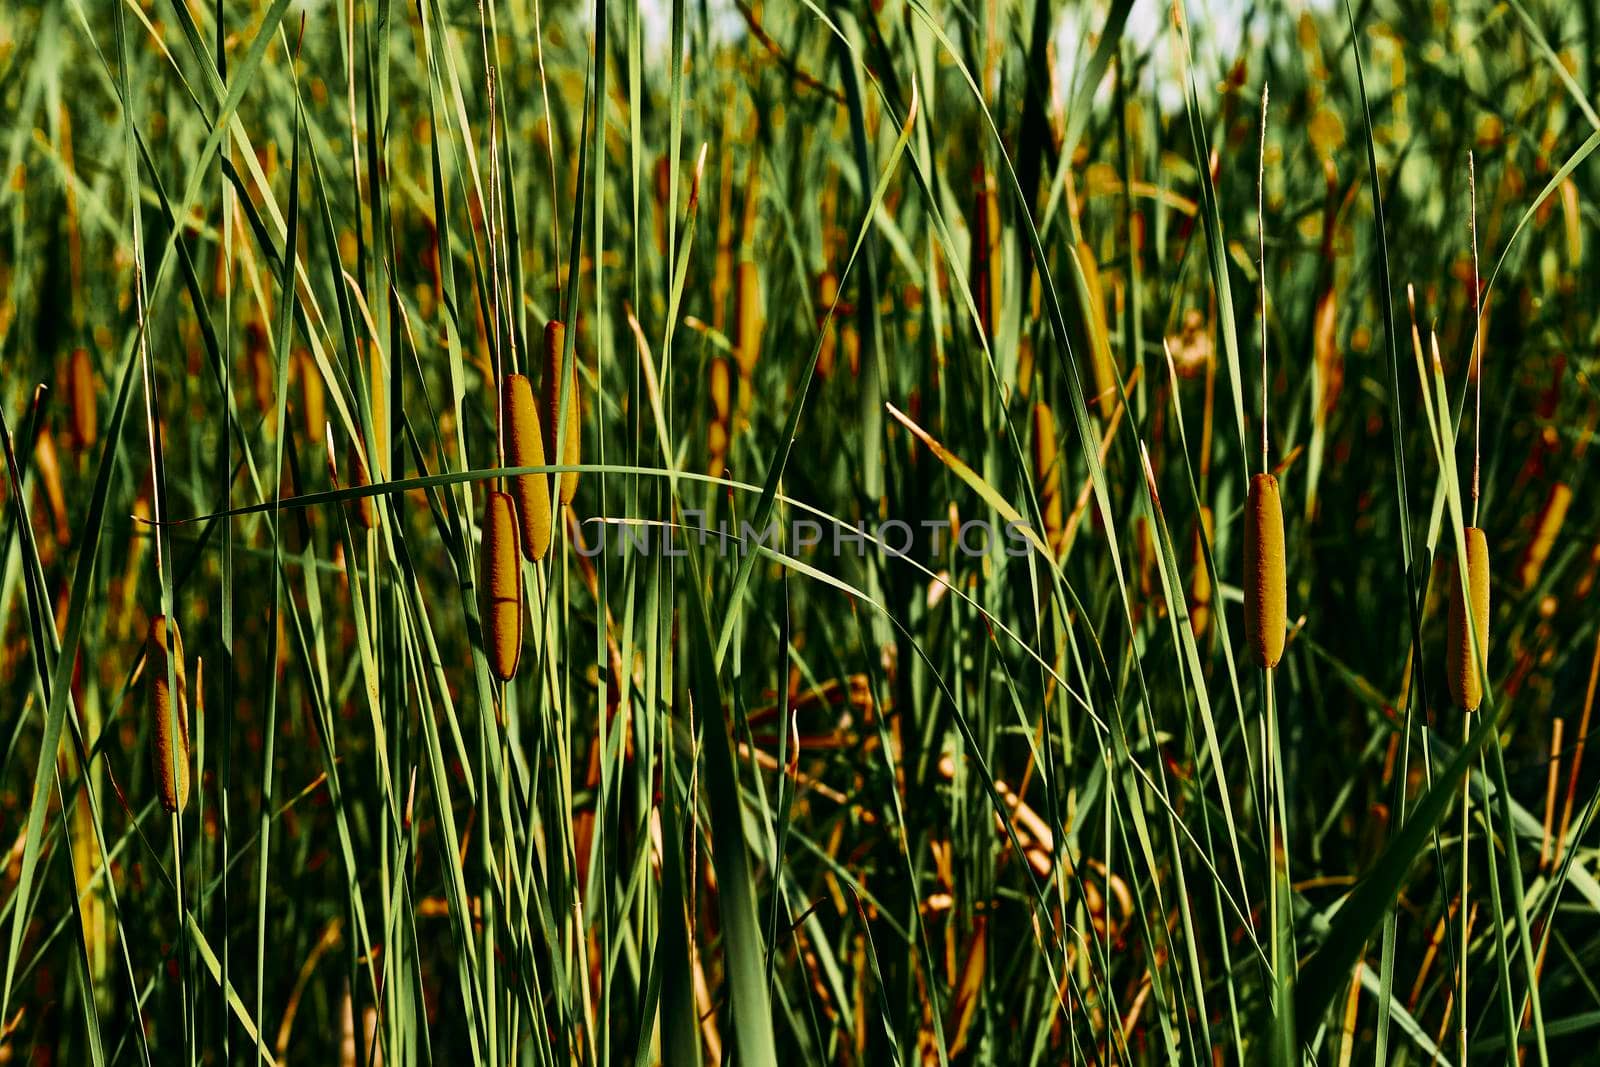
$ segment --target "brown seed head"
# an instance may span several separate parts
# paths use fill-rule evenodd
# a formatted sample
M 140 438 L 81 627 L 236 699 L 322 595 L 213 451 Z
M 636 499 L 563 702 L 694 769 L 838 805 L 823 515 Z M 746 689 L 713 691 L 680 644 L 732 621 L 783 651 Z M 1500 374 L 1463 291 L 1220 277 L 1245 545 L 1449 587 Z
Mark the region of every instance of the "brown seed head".
M 1047 540 L 1053 551 L 1060 553 L 1064 533 L 1056 425 L 1051 408 L 1043 401 L 1033 406 L 1033 460 L 1035 477 Z
M 1477 636 L 1478 650 L 1483 660 L 1487 660 L 1489 645 L 1490 596 L 1488 547 L 1484 532 L 1475 526 L 1465 529 L 1467 582 L 1466 596 L 1471 600 L 1464 599 L 1459 574 L 1453 570 L 1449 573 L 1450 607 L 1447 631 L 1448 683 L 1452 697 L 1458 706 L 1469 712 L 1476 711 L 1481 704 L 1483 695 L 1483 677 L 1478 668 L 1479 657 L 1474 654 L 1473 633 Z
M 1573 496 L 1571 488 L 1565 482 L 1556 482 L 1551 488 L 1536 523 L 1533 536 L 1526 548 L 1519 570 L 1519 576 L 1524 590 L 1530 589 L 1535 585 L 1560 533 Z
M 746 259 L 739 262 L 737 297 L 738 322 L 736 354 L 742 378 L 747 379 L 751 377 L 759 359 L 764 321 L 761 300 L 759 267 L 756 262 Z
M 545 380 L 545 397 L 547 420 L 544 426 L 546 456 L 561 456 L 562 465 L 577 465 L 580 461 L 581 438 L 580 431 L 581 408 L 576 365 L 571 376 L 564 450 L 558 446 L 554 436 L 560 431 L 560 408 L 563 393 L 556 384 L 562 379 L 561 370 L 564 363 L 565 327 L 561 321 L 553 319 L 546 323 L 544 338 L 546 363 Z M 564 505 L 572 501 L 578 482 L 578 472 L 572 471 L 559 475 L 559 502 Z
M 189 787 L 189 735 L 187 717 L 187 683 L 181 634 L 175 623 L 169 626 L 165 615 L 157 615 L 151 621 L 147 638 L 144 673 L 148 707 L 151 718 L 151 747 L 152 769 L 162 807 L 170 814 L 181 813 L 186 803 Z M 169 654 L 173 678 L 177 686 L 176 716 L 169 682 Z
M 71 357 L 68 374 L 68 387 L 71 410 L 72 439 L 75 447 L 79 452 L 88 450 L 96 444 L 98 431 L 96 385 L 93 366 L 88 351 L 83 348 L 77 348 Z
M 502 381 L 502 415 L 505 439 L 505 458 L 507 466 L 541 466 L 546 463 L 543 432 L 531 384 L 524 375 L 508 373 Z M 535 562 L 543 558 L 549 547 L 551 536 L 550 486 L 548 475 L 517 475 L 507 480 L 520 522 L 522 552 L 529 561 Z
M 510 494 L 491 490 L 488 495 L 483 525 L 480 564 L 480 600 L 485 650 L 492 673 L 502 681 L 510 681 L 517 669 L 522 645 L 522 579 L 514 504 Z
M 1287 613 L 1284 527 L 1278 481 L 1273 475 L 1262 473 L 1254 476 L 1250 484 L 1245 515 L 1244 566 L 1243 581 L 1246 637 L 1257 665 L 1269 669 L 1277 667 L 1285 646 Z

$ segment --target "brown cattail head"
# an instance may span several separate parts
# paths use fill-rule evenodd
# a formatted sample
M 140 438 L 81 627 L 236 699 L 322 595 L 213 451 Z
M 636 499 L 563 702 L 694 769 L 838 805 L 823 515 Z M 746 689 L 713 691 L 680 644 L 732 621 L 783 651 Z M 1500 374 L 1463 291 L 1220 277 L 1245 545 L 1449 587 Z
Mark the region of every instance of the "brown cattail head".
M 545 381 L 545 397 L 547 420 L 544 426 L 546 455 L 552 457 L 561 456 L 561 465 L 577 465 L 580 461 L 581 436 L 579 428 L 581 409 L 576 364 L 570 379 L 565 448 L 558 447 L 555 436 L 560 430 L 560 411 L 562 392 L 558 385 L 562 378 L 561 372 L 564 361 L 565 327 L 561 321 L 553 319 L 545 325 L 544 340 L 546 362 Z M 559 475 L 559 501 L 562 505 L 569 504 L 575 494 L 578 481 L 578 472 L 572 471 Z
M 1344 369 L 1342 354 L 1338 346 L 1337 331 L 1338 306 L 1334 286 L 1330 283 L 1319 292 L 1315 307 L 1313 323 L 1313 350 L 1319 393 L 1313 417 L 1317 426 L 1323 426 L 1335 408 L 1342 390 Z
M 69 363 L 67 388 L 71 410 L 71 428 L 74 447 L 80 452 L 88 450 L 96 444 L 98 431 L 96 385 L 92 363 L 88 351 L 82 347 L 73 352 Z
M 1064 531 L 1056 426 L 1052 411 L 1048 404 L 1040 402 L 1033 406 L 1033 458 L 1035 478 L 1047 541 L 1053 552 L 1060 554 Z
M 1208 627 L 1212 608 L 1213 588 L 1209 572 L 1206 566 L 1204 544 L 1211 542 L 1213 535 L 1213 514 L 1209 507 L 1201 506 L 1200 511 L 1200 520 L 1196 527 L 1193 547 L 1192 576 L 1190 590 L 1190 616 L 1192 632 L 1197 640 L 1203 638 Z
M 308 441 L 318 441 L 324 438 L 326 418 L 325 386 L 320 369 L 308 351 L 298 349 L 294 363 L 300 376 L 304 429 Z
M 1526 548 L 1519 569 L 1519 576 L 1524 590 L 1530 589 L 1535 585 L 1560 533 L 1573 496 L 1571 488 L 1565 482 L 1556 482 L 1552 486 L 1535 524 L 1534 534 Z
M 170 814 L 181 813 L 186 803 L 189 787 L 189 735 L 187 717 L 187 684 L 181 632 L 163 614 L 151 619 L 146 645 L 145 684 L 151 723 L 151 747 L 152 769 L 162 807 Z M 169 656 L 173 678 L 177 685 L 176 704 L 169 683 Z
M 978 311 L 980 328 L 993 341 L 1000 318 L 999 263 L 1001 237 L 997 188 L 993 175 L 980 162 L 973 175 L 976 198 L 973 215 L 972 287 Z
M 1121 400 L 1106 319 L 1104 295 L 1097 263 L 1090 245 L 1085 241 L 1079 241 L 1075 254 L 1082 275 L 1078 295 L 1091 362 L 1092 375 L 1096 392 L 1094 399 L 1104 417 L 1110 417 Z
M 542 428 L 531 384 L 524 375 L 508 373 L 502 381 L 502 416 L 505 441 L 505 461 L 508 466 L 543 466 L 546 461 Z M 548 475 L 517 475 L 507 480 L 520 522 L 522 552 L 529 561 L 535 562 L 543 558 L 549 547 L 551 536 L 551 512 Z
M 759 267 L 755 261 L 746 259 L 739 262 L 737 280 L 737 341 L 736 354 L 742 378 L 747 380 L 752 376 L 760 354 L 764 318 L 762 310 Z
M 485 651 L 491 670 L 500 681 L 510 681 L 517 669 L 522 645 L 522 578 L 514 503 L 509 493 L 491 490 L 487 497 L 483 527 L 480 567 L 480 600 Z
M 1448 683 L 1452 697 L 1458 706 L 1469 712 L 1476 711 L 1481 704 L 1483 695 L 1483 677 L 1478 668 L 1479 657 L 1486 661 L 1489 647 L 1490 592 L 1488 547 L 1484 532 L 1475 526 L 1465 529 L 1467 584 L 1466 601 L 1458 573 L 1450 574 L 1450 607 L 1447 631 Z M 1476 656 L 1472 645 L 1475 631 L 1478 644 Z
M 708 429 L 708 473 L 714 476 L 722 475 L 729 441 L 730 395 L 730 372 L 727 360 L 719 356 L 712 359 L 709 375 L 709 382 L 713 413 Z
M 61 474 L 60 459 L 49 427 L 43 427 L 35 443 L 34 465 L 39 483 L 47 500 L 55 529 L 57 543 L 65 547 L 70 542 L 71 532 Z
M 1273 475 L 1261 473 L 1253 476 L 1249 487 L 1245 517 L 1244 569 L 1243 580 L 1246 637 L 1257 665 L 1269 669 L 1277 667 L 1285 647 L 1287 611 L 1284 527 L 1278 481 Z

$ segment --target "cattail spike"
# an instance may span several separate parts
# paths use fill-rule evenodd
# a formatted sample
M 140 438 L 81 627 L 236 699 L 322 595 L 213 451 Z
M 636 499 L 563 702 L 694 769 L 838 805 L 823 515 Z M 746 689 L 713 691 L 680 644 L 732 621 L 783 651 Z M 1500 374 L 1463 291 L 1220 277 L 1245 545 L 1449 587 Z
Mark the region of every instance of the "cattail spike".
M 1272 474 L 1262 473 L 1252 477 L 1247 498 L 1243 578 L 1246 637 L 1257 665 L 1270 670 L 1279 664 L 1285 645 L 1287 616 L 1285 546 L 1281 501 L 1277 479 Z
M 1054 416 L 1048 404 L 1040 402 L 1033 406 L 1033 454 L 1035 478 L 1038 489 L 1040 505 L 1048 543 L 1054 553 L 1060 554 L 1064 537 L 1063 510 L 1058 463 L 1058 446 Z
M 148 707 L 151 718 L 151 747 L 152 769 L 162 807 L 170 814 L 180 814 L 185 806 L 189 789 L 189 743 L 186 672 L 181 634 L 175 622 L 170 625 L 166 616 L 158 615 L 151 620 L 146 644 L 145 681 Z M 178 688 L 175 718 L 169 681 L 169 654 L 172 658 L 172 674 Z
M 1490 598 L 1488 546 L 1484 531 L 1475 527 L 1465 529 L 1467 584 L 1466 597 L 1470 598 L 1470 631 L 1469 626 L 1469 602 L 1464 597 L 1459 575 L 1452 575 L 1450 581 L 1451 596 L 1447 635 L 1449 663 L 1448 683 L 1452 697 L 1458 706 L 1468 712 L 1476 711 L 1481 704 L 1484 690 L 1483 677 L 1479 669 L 1479 657 L 1474 653 L 1473 632 L 1477 635 L 1479 654 L 1487 661 L 1489 646 Z
M 68 389 L 71 412 L 72 439 L 76 449 L 81 452 L 86 451 L 96 445 L 98 434 L 96 385 L 92 363 L 88 351 L 82 347 L 73 351 L 68 372 Z
M 1192 632 L 1197 640 L 1203 638 L 1208 627 L 1212 608 L 1213 588 L 1209 572 L 1206 566 L 1204 545 L 1212 540 L 1213 528 L 1213 516 L 1210 508 L 1201 506 L 1194 536 L 1189 610 Z
M 764 324 L 764 317 L 761 304 L 761 284 L 758 264 L 754 260 L 744 259 L 739 262 L 737 278 L 737 340 L 736 355 L 740 369 L 741 379 L 747 380 L 752 377 L 759 358 Z
M 482 532 L 480 579 L 481 610 L 485 651 L 492 673 L 502 681 L 511 681 L 519 663 L 522 641 L 522 579 L 514 503 L 509 493 L 491 490 L 488 494 Z
M 542 428 L 531 384 L 523 374 L 508 374 L 502 380 L 502 395 L 506 461 L 507 466 L 543 466 L 546 462 Z M 508 480 L 520 523 L 522 553 L 531 562 L 536 562 L 546 555 L 551 540 L 551 512 L 548 475 L 517 475 Z
M 555 436 L 560 430 L 562 391 L 558 386 L 564 361 L 565 327 L 560 320 L 553 319 L 546 323 L 544 338 L 546 362 L 545 385 L 545 400 L 548 419 L 544 426 L 546 456 L 561 456 L 562 465 L 576 465 L 580 462 L 581 436 L 579 428 L 581 413 L 576 365 L 570 380 L 570 398 L 568 405 L 565 448 L 558 447 Z M 575 494 L 578 481 L 578 472 L 570 471 L 559 475 L 559 502 L 563 505 L 569 504 Z

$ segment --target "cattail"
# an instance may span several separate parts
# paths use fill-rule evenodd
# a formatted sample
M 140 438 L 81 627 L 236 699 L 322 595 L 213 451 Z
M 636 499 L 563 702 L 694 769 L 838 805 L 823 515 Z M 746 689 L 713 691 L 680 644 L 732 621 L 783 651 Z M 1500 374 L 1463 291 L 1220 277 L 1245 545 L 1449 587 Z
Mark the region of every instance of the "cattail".
M 759 269 L 756 262 L 746 259 L 739 262 L 737 280 L 737 345 L 735 350 L 742 380 L 748 381 L 752 376 L 759 357 L 764 323 L 762 308 Z
M 1490 601 L 1488 548 L 1484 532 L 1474 526 L 1465 529 L 1467 585 L 1467 594 L 1470 598 L 1470 631 L 1467 605 L 1458 574 L 1450 577 L 1450 607 L 1447 632 L 1448 682 L 1452 697 L 1460 707 L 1469 712 L 1476 711 L 1482 702 L 1483 678 L 1478 668 L 1479 657 L 1474 651 L 1472 634 L 1475 630 L 1478 644 L 1477 651 L 1486 662 L 1489 648 L 1489 621 Z
M 658 158 L 654 169 L 655 203 L 656 210 L 652 214 L 653 230 L 658 253 L 663 260 L 668 256 L 666 222 L 672 206 L 669 202 L 671 175 L 671 168 L 668 156 L 664 154 Z
M 71 533 L 61 474 L 59 456 L 50 430 L 46 427 L 40 432 L 35 445 L 35 468 L 40 485 L 46 497 L 54 524 L 57 543 L 65 547 L 70 541 Z
M 1040 402 L 1033 406 L 1033 450 L 1034 472 L 1039 494 L 1039 502 L 1049 546 L 1058 556 L 1061 550 L 1064 532 L 1056 426 L 1052 411 L 1048 404 Z
M 1563 525 L 1573 494 L 1569 486 L 1563 482 L 1557 482 L 1552 486 L 1537 520 L 1533 536 L 1526 548 L 1519 569 L 1520 580 L 1524 589 L 1530 589 L 1536 584 Z
M 358 1067 L 359 1061 L 352 990 L 347 979 L 342 993 L 339 1012 L 340 1022 L 340 1044 L 339 1067 Z
M 152 721 L 152 768 L 162 806 L 169 814 L 181 813 L 186 803 L 189 787 L 189 735 L 187 717 L 187 683 L 181 634 L 175 622 L 170 624 L 165 615 L 156 615 L 150 624 L 146 647 L 145 678 L 147 698 Z M 175 717 L 169 681 L 169 655 L 173 677 L 178 687 Z
M 522 646 L 522 607 L 523 593 L 514 502 L 508 493 L 491 490 L 488 495 L 482 533 L 480 586 L 481 608 L 485 650 L 491 670 L 500 681 L 510 681 L 516 672 Z
M 1156 538 L 1153 523 L 1149 515 L 1141 513 L 1134 516 L 1132 526 L 1134 575 L 1139 596 L 1133 607 L 1136 622 L 1142 616 L 1147 604 L 1152 606 L 1156 618 L 1164 616 L 1166 612 L 1166 605 L 1161 591 L 1158 587 Z
M 307 440 L 316 441 L 323 438 L 325 422 L 325 387 L 321 372 L 312 356 L 306 350 L 298 350 L 295 360 L 300 377 L 305 435 Z
M 713 415 L 708 431 L 709 473 L 714 476 L 720 475 L 724 468 L 729 438 L 730 394 L 730 374 L 727 360 L 719 356 L 712 360 L 709 376 Z
M 1074 253 L 1080 268 L 1081 283 L 1078 289 L 1079 303 L 1091 361 L 1091 368 L 1096 391 L 1095 399 L 1103 417 L 1109 417 L 1121 401 L 1105 315 L 1105 304 L 1097 263 L 1088 242 L 1080 240 Z
M 1204 543 L 1211 541 L 1213 534 L 1213 516 L 1210 508 L 1202 506 L 1200 510 L 1200 520 L 1196 527 L 1193 549 L 1192 572 L 1190 591 L 1190 617 L 1192 633 L 1197 640 L 1203 638 L 1209 624 L 1213 594 L 1211 578 L 1205 562 Z
M 1567 251 L 1570 267 L 1575 270 L 1581 266 L 1583 257 L 1583 234 L 1578 189 L 1572 178 L 1568 177 L 1561 184 L 1560 195 Z
M 976 194 L 974 214 L 972 260 L 973 266 L 973 289 L 981 329 L 986 337 L 993 340 L 998 324 L 1001 302 L 999 287 L 1000 220 L 996 185 L 993 175 L 980 163 L 973 176 Z
M 71 410 L 71 434 L 74 447 L 80 452 L 88 450 L 96 444 L 98 431 L 96 385 L 92 363 L 88 351 L 79 347 L 73 353 L 68 366 L 68 392 Z
M 508 466 L 542 466 L 546 463 L 543 433 L 531 384 L 523 374 L 504 375 L 502 386 L 502 416 L 505 441 L 505 461 Z M 520 522 L 522 553 L 531 563 L 543 559 L 551 541 L 551 513 L 548 475 L 537 474 L 516 476 L 508 479 Z
M 1252 477 L 1247 498 L 1243 577 L 1246 637 L 1258 666 L 1271 670 L 1279 664 L 1285 645 L 1287 609 L 1284 529 L 1278 481 L 1272 474 L 1260 473 Z
M 548 419 L 544 426 L 546 456 L 561 456 L 562 465 L 576 466 L 580 461 L 581 437 L 579 427 L 581 409 L 576 364 L 571 375 L 566 428 L 565 449 L 558 447 L 554 436 L 560 431 L 560 411 L 562 394 L 557 384 L 562 378 L 561 372 L 564 361 L 565 329 L 562 321 L 553 319 L 545 325 L 544 339 L 546 360 L 545 397 Z M 559 475 L 559 502 L 563 505 L 569 504 L 576 492 L 578 471 L 570 471 Z
M 1343 359 L 1337 343 L 1337 303 L 1334 289 L 1331 283 L 1318 295 L 1313 318 L 1313 348 L 1318 390 L 1318 399 L 1313 418 L 1317 426 L 1323 426 L 1335 407 L 1342 391 L 1343 379 Z
M 377 344 L 368 344 L 369 399 L 374 450 L 368 457 L 370 470 L 377 471 L 381 478 L 389 466 L 389 428 L 388 407 L 390 384 L 387 363 L 382 349 Z

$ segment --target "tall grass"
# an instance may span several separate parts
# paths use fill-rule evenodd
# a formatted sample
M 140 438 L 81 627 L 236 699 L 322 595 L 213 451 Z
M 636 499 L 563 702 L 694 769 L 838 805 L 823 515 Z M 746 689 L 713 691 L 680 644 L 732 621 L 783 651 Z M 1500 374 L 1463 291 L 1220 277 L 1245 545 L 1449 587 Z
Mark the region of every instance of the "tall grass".
M 1584 459 L 1595 425 L 1595 3 L 1259 5 L 1230 54 L 1207 5 L 984 3 L 718 4 L 68 1 L 0 7 L 0 445 L 0 845 L 0 1059 L 47 1063 L 761 1063 L 1578 1062 L 1600 1031 L 1596 760 L 1585 759 L 1600 657 L 1594 600 L 1600 516 Z M 1268 656 L 1245 612 L 1252 477 L 1272 486 L 1280 515 Z M 1470 642 L 1449 625 L 1470 544 L 1488 544 L 1489 624 Z M 173 684 L 187 691 L 187 778 L 168 718 Z M 184 639 L 149 656 L 151 620 L 166 618 Z M 508 444 L 502 413 L 526 408 L 531 437 Z M 1460 677 L 1482 682 L 1470 717 L 1451 698 Z

